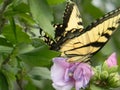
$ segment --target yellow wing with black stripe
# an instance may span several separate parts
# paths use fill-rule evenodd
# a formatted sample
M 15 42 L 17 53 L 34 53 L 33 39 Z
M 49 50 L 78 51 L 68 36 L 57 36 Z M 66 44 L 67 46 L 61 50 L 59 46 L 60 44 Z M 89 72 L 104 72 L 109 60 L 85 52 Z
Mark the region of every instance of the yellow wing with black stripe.
M 51 49 L 55 50 L 59 50 L 61 52 L 61 56 L 66 56 L 68 58 L 68 62 L 84 62 L 88 60 L 105 45 L 110 38 L 111 36 L 116 30 L 119 27 L 120 23 L 120 8 L 117 9 L 110 12 L 102 17 L 98 19 L 86 28 L 85 29 L 83 28 L 81 16 L 78 9 L 76 4 L 73 2 L 68 2 L 66 7 L 64 16 L 63 20 L 63 24 L 56 26 L 56 33 L 55 38 L 56 42 L 53 42 L 51 45 Z
M 80 14 L 79 9 L 78 9 L 76 4 L 72 2 L 67 2 L 66 7 L 64 12 L 63 23 L 64 24 L 55 25 L 56 30 L 55 33 L 55 38 L 56 42 L 52 42 L 51 47 L 51 49 L 55 50 L 59 50 L 61 45 L 64 43 L 65 43 L 65 42 L 67 38 L 66 36 L 71 33 L 72 34 L 71 37 L 74 37 L 74 35 L 77 35 L 72 33 L 80 32 L 78 33 L 82 32 L 84 27 L 83 26 L 82 19 Z
M 120 23 L 120 8 L 117 9 L 107 14 L 101 18 L 94 22 L 90 25 L 83 31 L 85 31 L 84 33 L 79 35 L 76 37 L 71 38 L 66 40 L 65 43 L 62 44 L 60 50 L 62 52 L 62 56 L 67 55 L 65 56 L 69 57 L 68 61 L 71 62 L 78 62 L 85 61 L 89 60 L 91 56 L 92 56 L 102 48 L 107 42 L 110 38 L 111 36 L 116 30 L 119 27 Z

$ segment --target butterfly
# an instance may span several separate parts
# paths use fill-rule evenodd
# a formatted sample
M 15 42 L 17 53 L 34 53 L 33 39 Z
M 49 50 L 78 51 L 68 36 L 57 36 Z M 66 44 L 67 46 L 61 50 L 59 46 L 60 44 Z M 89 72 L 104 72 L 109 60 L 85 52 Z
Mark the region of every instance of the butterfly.
M 61 52 L 61 56 L 63 57 L 67 57 L 69 59 L 66 61 L 71 62 L 85 62 L 89 60 L 95 54 L 107 43 L 111 36 L 116 30 L 119 27 L 120 23 L 120 8 L 119 8 L 108 13 L 102 17 L 98 19 L 89 25 L 85 28 L 83 27 L 82 18 L 78 8 L 76 4 L 75 3 L 70 1 L 69 3 L 68 1 L 65 10 L 63 19 L 63 23 L 58 25 L 56 25 L 54 26 L 56 30 L 55 31 L 55 41 L 52 40 L 47 37 L 46 42 L 50 45 L 52 50 L 56 50 Z

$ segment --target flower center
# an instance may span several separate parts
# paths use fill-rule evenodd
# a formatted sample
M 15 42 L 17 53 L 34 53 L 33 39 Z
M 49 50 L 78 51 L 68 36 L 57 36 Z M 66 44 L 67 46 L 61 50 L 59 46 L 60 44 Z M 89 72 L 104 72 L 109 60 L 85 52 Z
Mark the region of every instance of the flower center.
M 72 74 L 74 73 L 70 72 L 68 73 L 69 77 L 72 77 L 74 75 Z

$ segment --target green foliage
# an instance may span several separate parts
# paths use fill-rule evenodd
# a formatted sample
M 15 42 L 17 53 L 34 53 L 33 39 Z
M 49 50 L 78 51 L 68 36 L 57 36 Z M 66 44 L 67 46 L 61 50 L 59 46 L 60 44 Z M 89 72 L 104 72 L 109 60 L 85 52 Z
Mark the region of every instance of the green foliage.
M 49 50 L 49 48 L 42 40 L 39 36 L 35 36 L 36 31 L 38 33 L 40 28 L 42 28 L 49 36 L 53 38 L 54 36 L 54 29 L 52 25 L 53 19 L 52 11 L 50 9 L 47 3 L 47 1 L 39 0 L 34 0 L 36 1 L 30 0 L 26 1 L 18 0 L 12 0 L 11 2 L 8 0 L 2 0 L 0 4 L 1 5 L 0 12 L 1 10 L 0 17 L 0 66 L 0 90 L 16 90 L 16 88 L 28 90 L 32 89 L 33 90 L 37 90 L 38 88 L 42 88 L 44 82 L 45 83 L 47 79 L 48 83 L 45 84 L 52 88 L 50 78 L 50 71 L 47 69 L 51 66 L 52 58 L 57 56 L 60 54 L 57 52 Z M 35 78 L 36 76 L 41 78 Z M 38 68 L 34 67 L 38 66 Z M 39 83 L 41 84 L 39 87 Z M 28 83 L 23 83 L 26 82 Z
M 62 21 L 62 17 L 63 13 L 61 13 L 60 9 L 64 9 L 66 0 L 0 0 L 0 90 L 18 90 L 15 88 L 19 88 L 21 90 L 50 90 L 54 90 L 51 84 L 52 84 L 50 76 L 50 67 L 52 63 L 52 58 L 59 56 L 59 52 L 49 50 L 49 46 L 47 46 L 43 40 L 43 39 L 39 33 L 40 27 L 49 37 L 54 38 L 54 29 L 53 24 L 57 21 Z M 92 0 L 74 0 L 75 2 L 79 1 L 78 5 L 80 9 L 83 19 L 85 26 L 90 23 L 93 19 L 98 17 L 104 14 L 104 13 L 100 7 L 99 8 L 94 5 L 93 6 Z M 113 51 L 113 50 L 110 49 L 114 48 L 119 54 L 119 49 L 115 48 L 120 46 L 118 38 L 119 38 L 119 33 L 117 33 L 114 37 L 114 38 L 108 46 L 106 46 L 105 50 L 102 50 L 102 52 L 97 54 L 95 58 L 96 58 L 94 64 L 102 63 L 98 61 L 104 60 L 105 57 L 101 57 L 101 55 L 103 56 L 107 53 L 107 55 Z M 118 5 L 119 0 L 115 0 L 113 6 Z M 95 86 L 93 84 L 93 89 L 90 90 L 100 90 Z M 108 0 L 102 0 L 106 6 Z M 114 1 L 110 0 L 110 3 Z M 109 51 L 106 52 L 106 50 L 110 50 Z M 119 55 L 118 58 L 120 58 Z M 58 19 L 60 20 L 55 20 Z
M 47 1 L 50 5 L 54 4 L 58 4 L 66 1 L 64 0 L 47 0 Z
M 102 89 L 106 89 L 115 88 L 120 86 L 120 80 L 118 70 L 118 65 L 110 66 L 112 67 L 108 66 L 108 63 L 106 61 L 102 64 L 104 65 L 101 65 L 94 67 L 94 77 L 92 79 L 94 80 L 90 80 L 96 85 L 96 87 L 101 88 L 102 86 Z M 95 87 L 95 86 L 91 84 L 90 87 L 93 88 Z
M 8 84 L 7 80 L 5 76 L 1 71 L 0 73 L 0 89 L 3 90 L 8 90 Z
M 21 27 L 17 25 L 14 27 L 9 26 L 11 25 L 5 25 L 3 29 L 3 34 L 7 40 L 14 44 L 21 43 L 29 43 L 31 41 L 28 35 L 24 32 L 23 32 Z M 14 29 L 13 30 L 13 28 L 14 28 Z
M 33 0 L 35 1 L 31 0 L 28 0 L 29 2 L 30 7 L 31 11 L 32 14 L 35 20 L 39 25 L 49 36 L 53 38 L 54 36 L 54 30 L 53 32 L 54 29 L 51 23 L 53 20 L 53 16 L 51 12 L 50 8 L 45 0 Z
M 49 64 L 50 64 L 52 58 L 58 55 L 56 52 L 48 50 L 49 49 L 45 47 L 47 46 L 42 46 L 38 48 L 36 48 L 33 50 L 23 54 L 20 54 L 19 57 L 20 59 L 25 60 L 23 61 L 30 65 L 35 66 L 45 66 Z

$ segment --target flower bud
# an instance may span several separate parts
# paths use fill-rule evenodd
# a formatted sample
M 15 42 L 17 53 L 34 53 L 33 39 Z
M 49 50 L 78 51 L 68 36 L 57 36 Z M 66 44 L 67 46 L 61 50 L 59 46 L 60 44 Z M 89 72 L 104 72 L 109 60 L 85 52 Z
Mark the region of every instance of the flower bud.
M 103 81 L 104 80 L 108 78 L 108 76 L 109 76 L 107 71 L 103 71 L 102 73 L 101 71 L 100 77 Z
M 120 86 L 120 77 L 118 73 L 111 73 L 108 79 L 109 82 L 111 87 L 116 87 Z

